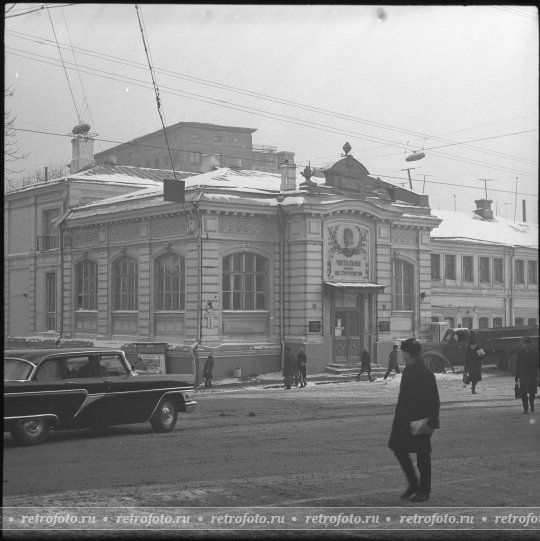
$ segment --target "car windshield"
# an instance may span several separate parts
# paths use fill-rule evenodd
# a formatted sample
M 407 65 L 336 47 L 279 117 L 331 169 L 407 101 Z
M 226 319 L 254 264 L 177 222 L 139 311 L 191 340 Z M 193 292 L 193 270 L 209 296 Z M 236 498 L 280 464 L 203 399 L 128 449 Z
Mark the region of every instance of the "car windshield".
M 11 358 L 7 358 L 4 362 L 4 381 L 24 380 L 28 378 L 31 372 L 35 365 L 27 361 L 21 359 Z

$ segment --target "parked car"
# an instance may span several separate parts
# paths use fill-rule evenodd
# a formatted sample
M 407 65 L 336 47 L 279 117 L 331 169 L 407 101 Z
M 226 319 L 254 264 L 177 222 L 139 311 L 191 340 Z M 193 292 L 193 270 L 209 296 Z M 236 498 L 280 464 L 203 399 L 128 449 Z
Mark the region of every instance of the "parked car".
M 149 421 L 154 432 L 171 432 L 176 425 L 179 412 L 192 413 L 196 406 L 193 396 L 194 388 L 192 383 L 187 383 L 184 376 L 168 375 L 139 375 L 133 371 L 122 350 L 99 348 L 4 350 L 4 432 L 10 432 L 14 439 L 23 445 L 35 445 L 43 442 L 50 430 L 72 429 L 138 423 Z

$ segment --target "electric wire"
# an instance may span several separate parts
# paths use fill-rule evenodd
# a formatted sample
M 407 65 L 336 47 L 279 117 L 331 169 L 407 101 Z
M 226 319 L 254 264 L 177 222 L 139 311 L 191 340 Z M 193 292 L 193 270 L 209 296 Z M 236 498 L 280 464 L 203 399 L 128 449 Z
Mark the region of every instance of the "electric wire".
M 203 97 L 197 94 L 162 86 L 165 92 L 185 98 L 226 108 L 247 112 L 301 126 L 373 142 L 383 142 L 388 146 L 403 148 L 403 144 L 400 142 L 381 139 L 356 132 L 348 131 L 322 124 L 291 117 L 254 108 L 231 103 L 220 99 Z M 526 176 L 535 176 L 525 171 L 472 159 L 462 158 L 434 151 L 433 154 L 450 160 L 485 166 L 489 168 Z M 84 72 L 95 76 L 118 81 L 149 89 L 148 84 L 138 79 L 86 67 L 89 71 Z M 59 67 L 56 60 L 48 57 L 43 57 L 52 62 L 37 60 L 37 61 Z M 12 50 L 13 55 L 28 58 L 18 51 Z M 33 53 L 26 53 L 36 56 L 43 56 Z
M 135 7 L 139 23 L 143 44 L 147 59 L 152 82 L 154 89 L 158 112 L 163 128 L 163 132 L 171 164 L 174 180 L 178 181 L 173 159 L 168 139 L 165 121 L 162 112 L 162 110 L 159 89 L 157 85 L 151 62 L 149 50 L 149 46 L 147 46 L 147 39 L 145 39 L 145 33 L 141 19 L 142 15 L 142 11 L 136 3 Z M 191 236 L 193 233 L 187 215 L 184 202 L 182 202 L 183 214 L 185 218 L 187 228 Z
M 489 149 L 484 149 L 480 147 L 471 147 L 464 144 L 428 134 L 423 134 L 419 132 L 408 130 L 394 126 L 387 125 L 332 111 L 270 96 L 260 93 L 246 90 L 196 77 L 190 76 L 168 70 L 153 68 L 156 70 L 172 77 L 185 79 L 200 84 L 242 94 L 272 102 L 315 112 L 329 116 L 361 123 L 377 127 L 384 129 L 421 137 L 425 139 L 429 138 L 451 144 L 462 146 L 477 151 L 482 152 L 500 157 L 506 157 L 519 161 L 528 162 L 529 160 Z M 79 48 L 83 53 L 92 57 L 103 59 L 139 69 L 144 69 L 142 65 L 139 63 L 100 53 L 86 49 Z M 22 39 L 28 39 L 26 34 L 17 32 L 13 36 Z M 50 45 L 42 41 L 50 41 L 40 37 L 41 41 L 37 43 L 44 45 Z M 403 143 L 400 143 L 400 148 L 403 148 Z M 385 142 L 384 146 L 388 146 Z
M 58 46 L 58 50 L 64 70 L 69 88 L 72 98 L 76 112 L 77 117 L 79 121 L 79 124 L 82 123 L 76 102 L 68 75 L 67 70 L 65 65 L 60 47 Z M 55 40 L 58 44 L 58 42 L 54 26 L 51 15 L 48 9 L 47 12 L 52 29 Z
M 477 190 L 481 190 L 484 188 L 457 184 L 453 182 L 447 182 L 427 181 L 426 179 L 425 183 L 454 187 L 461 187 Z M 19 128 L 15 127 L 15 130 L 33 133 L 63 137 L 72 137 L 68 134 L 64 134 Z M 403 182 L 408 181 L 407 178 L 375 173 L 370 173 L 371 176 L 383 178 L 397 179 Z M 134 143 L 133 144 L 134 146 L 138 146 L 155 149 L 160 149 L 164 150 L 164 147 Z M 506 190 L 493 188 L 489 191 L 495 192 L 508 193 L 514 194 L 516 192 Z M 118 144 L 126 144 L 121 142 L 107 139 L 100 139 L 104 142 Z M 538 194 L 522 192 L 519 192 L 519 195 L 537 197 Z M 300 167 L 308 164 L 296 164 Z

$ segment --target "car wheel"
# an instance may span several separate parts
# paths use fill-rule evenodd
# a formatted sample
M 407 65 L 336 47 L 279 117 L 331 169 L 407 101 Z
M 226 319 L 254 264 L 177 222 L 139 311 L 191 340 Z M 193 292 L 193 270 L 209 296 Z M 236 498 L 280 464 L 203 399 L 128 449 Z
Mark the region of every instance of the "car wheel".
M 167 398 L 161 402 L 150 421 L 152 427 L 154 431 L 160 433 L 172 431 L 177 423 L 178 413 L 177 405 L 173 399 Z
M 25 445 L 37 445 L 43 442 L 46 438 L 49 431 L 49 426 L 44 419 L 29 419 L 19 422 L 12 428 L 11 433 L 14 439 L 19 443 Z

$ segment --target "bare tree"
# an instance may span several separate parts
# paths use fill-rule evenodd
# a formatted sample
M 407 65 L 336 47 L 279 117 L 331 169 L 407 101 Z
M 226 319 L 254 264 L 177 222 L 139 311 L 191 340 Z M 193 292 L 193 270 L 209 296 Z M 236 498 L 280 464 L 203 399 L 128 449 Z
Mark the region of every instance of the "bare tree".
M 17 117 L 13 114 L 11 110 L 6 107 L 4 114 L 4 177 L 8 187 L 12 190 L 15 186 L 14 175 L 22 172 L 25 168 L 18 170 L 13 166 L 14 162 L 21 160 L 27 157 L 30 153 L 22 153 L 18 145 L 16 134 L 15 121 Z M 5 103 L 9 97 L 13 96 L 14 90 L 9 86 L 4 92 Z

